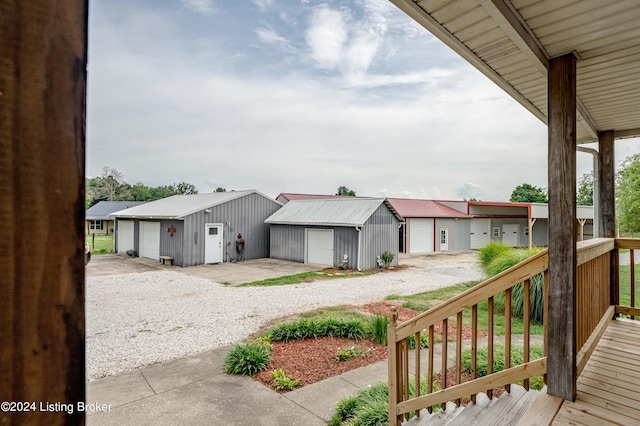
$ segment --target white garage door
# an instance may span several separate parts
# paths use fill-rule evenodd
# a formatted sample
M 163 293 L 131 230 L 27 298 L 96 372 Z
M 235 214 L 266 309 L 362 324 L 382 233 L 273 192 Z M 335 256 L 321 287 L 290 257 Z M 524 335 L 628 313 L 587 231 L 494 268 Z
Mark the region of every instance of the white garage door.
M 160 235 L 160 222 L 140 222 L 140 256 L 157 260 L 159 259 Z
M 409 225 L 409 253 L 417 253 L 434 252 L 434 238 L 433 219 L 411 219 Z
M 470 249 L 478 249 L 482 247 L 487 244 L 490 240 L 490 219 L 472 219 L 470 226 Z
M 117 223 L 117 239 L 118 237 L 117 252 L 120 253 L 124 253 L 128 250 L 134 249 L 134 221 L 120 221 L 120 219 Z
M 319 229 L 306 229 L 307 251 L 307 258 L 306 262 L 321 265 L 333 266 L 333 253 L 334 237 L 333 230 Z

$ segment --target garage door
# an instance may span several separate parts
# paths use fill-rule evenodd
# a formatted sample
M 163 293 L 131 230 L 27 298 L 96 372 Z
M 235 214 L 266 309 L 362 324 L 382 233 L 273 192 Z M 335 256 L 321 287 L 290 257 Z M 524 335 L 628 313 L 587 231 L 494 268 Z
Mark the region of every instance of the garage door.
M 120 221 L 120 219 L 117 223 L 117 242 L 117 253 L 124 253 L 128 250 L 134 249 L 134 221 Z
M 159 259 L 160 235 L 160 222 L 140 222 L 140 256 L 157 260 Z
M 320 230 L 316 229 L 306 229 L 307 251 L 307 258 L 306 262 L 321 265 L 333 266 L 333 251 L 334 239 L 333 230 L 328 230 L 324 229 Z
M 504 224 L 502 227 L 502 240 L 503 244 L 513 247 L 519 246 L 519 224 Z
M 418 253 L 433 252 L 434 248 L 433 219 L 411 219 L 409 226 L 409 253 Z
M 470 249 L 478 249 L 482 247 L 487 244 L 490 240 L 490 219 L 472 219 L 470 226 Z

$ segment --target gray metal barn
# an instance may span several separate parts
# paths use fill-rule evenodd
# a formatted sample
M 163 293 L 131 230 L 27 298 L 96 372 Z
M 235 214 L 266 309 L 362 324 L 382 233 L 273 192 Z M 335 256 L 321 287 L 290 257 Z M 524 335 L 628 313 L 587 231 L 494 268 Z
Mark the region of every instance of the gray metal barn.
M 139 256 L 159 260 L 161 255 L 172 257 L 174 265 L 187 266 L 269 257 L 269 225 L 264 222 L 266 218 L 282 207 L 280 203 L 255 190 L 187 195 L 177 195 L 113 213 L 112 217 L 116 218 L 116 251 L 122 253 L 128 250 L 135 250 Z M 244 250 L 237 243 L 239 233 L 244 241 Z
M 385 199 L 371 198 L 333 198 L 335 199 L 291 201 L 264 221 L 271 226 L 271 257 L 279 259 L 337 267 L 343 262 L 344 254 L 348 256 L 347 268 L 363 270 L 377 268 L 377 257 L 386 251 L 395 254 L 391 266 L 398 265 L 399 234 L 398 229 L 402 219 Z

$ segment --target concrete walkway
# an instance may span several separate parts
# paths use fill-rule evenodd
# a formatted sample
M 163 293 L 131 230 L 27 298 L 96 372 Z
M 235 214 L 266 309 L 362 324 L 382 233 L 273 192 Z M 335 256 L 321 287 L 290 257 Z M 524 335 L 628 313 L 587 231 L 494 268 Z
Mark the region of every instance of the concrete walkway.
M 332 418 L 334 405 L 342 398 L 355 395 L 358 389 L 363 388 L 387 378 L 387 362 L 383 361 L 330 378 L 281 395 L 246 376 L 229 375 L 224 372 L 224 361 L 228 348 L 224 347 L 179 359 L 145 367 L 118 375 L 108 377 L 87 383 L 87 403 L 92 411 L 87 411 L 87 425 L 149 425 L 172 424 L 193 425 L 325 425 Z

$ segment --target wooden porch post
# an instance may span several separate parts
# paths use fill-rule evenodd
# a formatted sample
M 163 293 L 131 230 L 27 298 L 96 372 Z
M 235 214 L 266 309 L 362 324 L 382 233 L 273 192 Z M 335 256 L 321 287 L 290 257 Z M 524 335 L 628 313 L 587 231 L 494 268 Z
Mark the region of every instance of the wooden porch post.
M 84 214 L 85 103 L 87 30 L 87 0 L 3 0 L 0 4 L 0 164 L 0 220 L 3 230 L 0 244 L 0 401 L 29 402 L 31 411 L 0 411 L 0 424 L 84 424 L 84 413 L 77 410 L 77 403 L 85 399 L 84 264 L 83 254 Z M 72 415 L 61 409 L 53 412 L 40 412 L 40 403 L 57 403 L 72 404 Z
M 576 67 L 576 57 L 572 54 L 550 59 L 548 77 L 548 137 L 549 211 L 549 262 L 548 359 L 548 393 L 569 400 L 574 400 L 576 395 L 576 222 Z
M 606 238 L 616 238 L 615 210 L 615 164 L 614 147 L 615 131 L 604 131 L 599 134 L 599 154 L 600 158 L 599 165 L 599 202 L 600 214 L 598 226 L 600 236 Z M 611 270 L 610 303 L 614 305 L 619 304 L 619 297 L 618 250 L 613 250 L 611 256 Z

